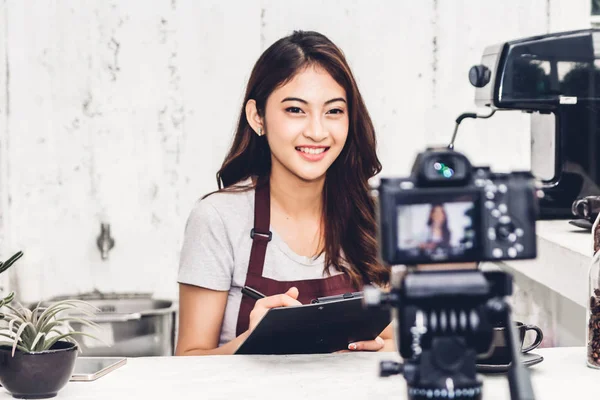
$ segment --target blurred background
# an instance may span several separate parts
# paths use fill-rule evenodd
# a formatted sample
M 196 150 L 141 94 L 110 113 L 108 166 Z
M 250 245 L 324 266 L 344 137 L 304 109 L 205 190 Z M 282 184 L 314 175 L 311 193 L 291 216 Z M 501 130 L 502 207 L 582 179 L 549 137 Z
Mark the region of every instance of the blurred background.
M 4 259 L 21 249 L 25 256 L 2 283 L 3 290 L 15 289 L 19 300 L 26 302 L 87 292 L 146 293 L 158 298 L 177 299 L 176 275 L 185 222 L 196 199 L 217 187 L 215 175 L 231 142 L 247 79 L 256 59 L 271 43 L 297 29 L 316 30 L 326 35 L 344 51 L 375 124 L 383 176 L 407 175 L 416 153 L 427 145 L 449 143 L 458 114 L 475 109 L 474 90 L 467 77 L 470 66 L 480 63 L 484 47 L 524 36 L 593 27 L 600 13 L 600 0 L 307 0 L 300 2 L 269 0 L 170 0 L 90 1 L 70 0 L 42 1 L 0 0 L 0 256 Z M 499 171 L 530 168 L 530 115 L 516 111 L 498 113 L 489 120 L 466 120 L 461 126 L 455 146 L 477 164 L 488 164 Z M 101 250 L 97 241 L 104 231 L 105 244 L 114 239 L 114 248 Z

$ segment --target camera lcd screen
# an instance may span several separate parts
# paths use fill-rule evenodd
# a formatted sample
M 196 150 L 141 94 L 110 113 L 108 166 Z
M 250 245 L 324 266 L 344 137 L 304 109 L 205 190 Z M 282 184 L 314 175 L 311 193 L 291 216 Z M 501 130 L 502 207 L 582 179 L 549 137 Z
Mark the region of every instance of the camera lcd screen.
M 418 262 L 422 263 L 452 261 L 462 261 L 469 260 L 477 256 L 479 247 L 477 231 L 478 231 L 477 204 L 474 195 L 461 195 L 451 198 L 446 198 L 435 201 L 406 204 L 398 204 L 396 209 L 397 217 L 397 254 L 405 263 Z

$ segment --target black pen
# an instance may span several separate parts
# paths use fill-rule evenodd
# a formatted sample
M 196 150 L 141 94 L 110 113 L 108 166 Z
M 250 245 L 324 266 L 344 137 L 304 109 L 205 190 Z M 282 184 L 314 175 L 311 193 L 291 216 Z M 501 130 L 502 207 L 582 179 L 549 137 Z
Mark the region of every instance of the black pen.
M 242 294 L 244 294 L 254 299 L 254 300 L 258 300 L 266 297 L 265 295 L 248 286 L 244 286 L 242 289 Z

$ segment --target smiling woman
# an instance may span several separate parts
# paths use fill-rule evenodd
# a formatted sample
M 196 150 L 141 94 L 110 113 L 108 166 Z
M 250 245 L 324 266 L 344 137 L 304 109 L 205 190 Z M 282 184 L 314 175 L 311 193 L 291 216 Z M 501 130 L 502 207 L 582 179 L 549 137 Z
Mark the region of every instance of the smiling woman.
M 196 203 L 187 222 L 179 272 L 180 294 L 180 327 L 176 353 L 180 355 L 233 354 L 270 308 L 309 303 L 311 299 L 361 290 L 364 284 L 387 285 L 390 273 L 378 260 L 374 202 L 370 195 L 368 180 L 382 169 L 377 157 L 374 128 L 352 74 L 342 52 L 327 37 L 315 32 L 295 32 L 273 43 L 258 59 L 249 80 L 232 147 L 217 175 L 218 191 L 205 196 Z M 348 344 L 348 350 L 393 350 L 392 333 L 389 326 L 376 340 Z M 257 301 L 241 294 L 246 285 L 266 295 Z

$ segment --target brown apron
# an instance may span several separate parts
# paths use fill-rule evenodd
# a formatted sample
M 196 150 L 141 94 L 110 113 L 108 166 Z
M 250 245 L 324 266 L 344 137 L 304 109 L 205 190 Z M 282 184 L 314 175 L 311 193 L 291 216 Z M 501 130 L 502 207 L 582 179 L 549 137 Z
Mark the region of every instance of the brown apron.
M 291 281 L 279 281 L 263 277 L 263 270 L 266 248 L 272 237 L 270 230 L 270 189 L 268 179 L 259 179 L 256 186 L 255 195 L 254 218 L 254 227 L 249 234 L 253 241 L 245 285 L 250 287 L 268 296 L 285 293 L 292 287 L 296 287 L 299 292 L 298 300 L 303 304 L 309 304 L 313 298 L 330 296 L 353 292 L 358 290 L 352 283 L 347 274 L 340 274 L 326 278 L 318 279 Z M 236 337 L 245 332 L 249 327 L 249 315 L 257 301 L 243 294 L 237 322 Z

